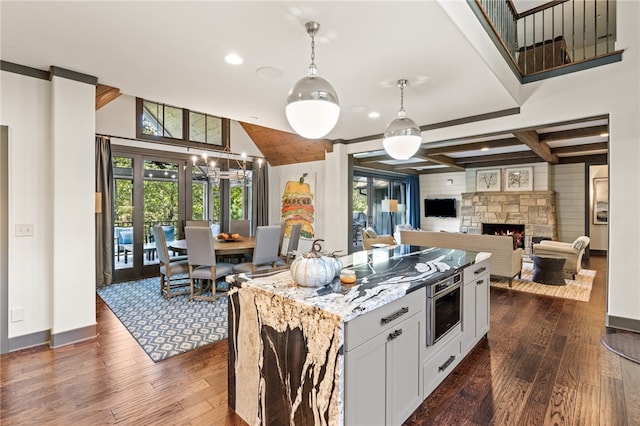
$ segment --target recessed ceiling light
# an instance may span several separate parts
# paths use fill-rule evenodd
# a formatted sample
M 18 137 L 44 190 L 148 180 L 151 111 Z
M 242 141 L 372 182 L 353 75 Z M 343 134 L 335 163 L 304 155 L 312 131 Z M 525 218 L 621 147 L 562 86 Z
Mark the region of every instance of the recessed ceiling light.
M 248 119 L 252 121 L 257 121 L 258 119 L 258 117 L 256 116 L 249 116 Z
M 353 105 L 349 107 L 350 111 L 357 113 L 363 113 L 368 111 L 369 109 L 369 107 L 365 105 Z
M 376 111 L 373 111 L 368 114 L 368 117 L 373 119 L 378 118 L 380 117 L 380 113 Z
M 490 149 L 488 147 L 485 147 L 481 148 L 481 151 L 487 151 Z
M 256 68 L 255 74 L 259 77 L 266 80 L 274 80 L 278 79 L 282 77 L 283 73 L 282 71 L 276 68 L 272 67 L 261 67 L 257 69 Z
M 608 137 L 609 135 L 609 133 L 608 132 L 604 132 L 599 135 L 602 137 Z
M 238 65 L 243 63 L 243 59 L 238 55 L 234 53 L 232 53 L 225 56 L 225 61 L 230 64 L 234 65 Z

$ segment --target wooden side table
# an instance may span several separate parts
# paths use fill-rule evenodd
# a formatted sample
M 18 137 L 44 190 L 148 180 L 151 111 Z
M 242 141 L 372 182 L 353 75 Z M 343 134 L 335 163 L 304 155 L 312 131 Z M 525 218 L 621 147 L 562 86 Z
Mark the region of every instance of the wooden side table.
M 566 259 L 565 257 L 548 256 L 538 255 L 532 255 L 532 258 L 534 266 L 534 270 L 532 279 L 534 282 L 551 285 L 565 285 L 566 283 L 564 279 L 563 270 Z

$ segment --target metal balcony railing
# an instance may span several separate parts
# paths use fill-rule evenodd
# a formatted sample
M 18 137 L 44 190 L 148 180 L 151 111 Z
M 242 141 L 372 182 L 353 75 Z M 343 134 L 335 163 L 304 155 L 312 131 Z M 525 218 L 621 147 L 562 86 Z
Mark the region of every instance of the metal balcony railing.
M 616 29 L 616 0 L 561 0 L 551 1 L 533 9 L 518 13 L 511 0 L 468 0 L 477 6 L 486 21 L 496 34 L 521 76 L 527 76 L 605 57 L 615 53 Z M 597 62 L 594 66 L 602 64 Z

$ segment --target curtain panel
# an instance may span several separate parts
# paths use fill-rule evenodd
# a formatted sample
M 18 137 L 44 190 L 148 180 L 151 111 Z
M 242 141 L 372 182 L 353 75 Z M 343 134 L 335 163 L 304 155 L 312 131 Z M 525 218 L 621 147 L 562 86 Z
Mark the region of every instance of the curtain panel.
M 112 282 L 114 244 L 112 226 L 113 174 L 110 138 L 103 136 L 96 136 L 95 147 L 95 170 L 96 176 L 95 183 L 96 201 L 95 228 L 96 236 L 95 240 L 96 266 L 96 287 L 99 288 L 110 285 Z
M 254 160 L 252 163 L 253 189 L 252 202 L 253 206 L 252 221 L 254 229 L 254 236 L 256 227 L 269 225 L 269 197 L 268 168 L 266 161 L 261 163 L 260 161 Z

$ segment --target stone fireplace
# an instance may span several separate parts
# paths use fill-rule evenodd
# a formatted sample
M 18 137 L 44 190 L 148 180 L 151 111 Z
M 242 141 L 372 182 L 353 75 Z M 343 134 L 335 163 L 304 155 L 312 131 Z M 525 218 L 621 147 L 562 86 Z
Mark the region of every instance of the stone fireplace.
M 526 235 L 525 230 L 525 224 L 506 224 L 486 223 L 482 223 L 482 234 L 495 235 L 512 236 L 514 240 L 514 247 L 519 248 L 525 248 L 525 239 Z
M 526 249 L 531 246 L 531 237 L 543 237 L 557 239 L 556 196 L 555 191 L 515 191 L 513 192 L 475 192 L 462 194 L 461 219 L 461 232 L 476 234 L 484 233 L 482 225 L 498 224 L 503 225 L 507 224 L 524 226 L 524 237 L 521 245 Z

